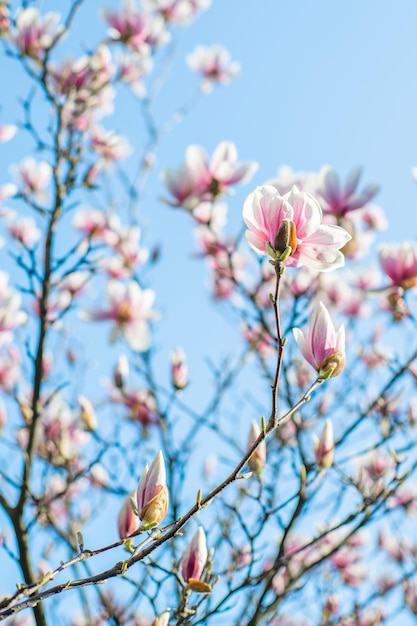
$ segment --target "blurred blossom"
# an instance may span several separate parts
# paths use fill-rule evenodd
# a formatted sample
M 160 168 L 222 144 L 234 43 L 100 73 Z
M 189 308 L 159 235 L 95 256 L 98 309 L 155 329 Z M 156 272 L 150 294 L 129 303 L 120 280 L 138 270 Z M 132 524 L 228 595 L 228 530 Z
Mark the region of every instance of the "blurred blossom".
M 40 59 L 45 51 L 48 50 L 63 31 L 64 26 L 59 24 L 60 18 L 60 14 L 51 12 L 42 17 L 39 13 L 38 9 L 34 7 L 24 9 L 20 9 L 17 15 L 15 27 L 11 34 L 11 40 L 19 49 L 22 55 L 26 55 L 35 59 Z
M 0 187 L 0 202 L 2 202 L 7 199 L 12 197 L 17 194 L 18 190 L 17 186 L 13 183 L 8 183 L 1 186 Z
M 3 36 L 7 36 L 10 27 L 10 23 L 8 3 L 6 2 L 1 2 L 0 7 L 0 37 Z
M 124 386 L 120 388 L 114 387 L 111 392 L 111 397 L 112 401 L 125 406 L 129 409 L 128 418 L 133 421 L 138 422 L 144 426 L 158 423 L 159 418 L 155 399 L 152 393 L 147 390 Z
M 276 342 L 266 330 L 258 324 L 254 324 L 251 326 L 245 324 L 243 327 L 243 336 L 248 343 L 251 350 L 257 352 L 262 359 L 264 359 L 276 353 Z
M 120 53 L 118 57 L 119 73 L 120 79 L 129 85 L 136 96 L 142 98 L 146 96 L 146 87 L 141 80 L 153 70 L 153 62 L 152 58 L 153 57 L 133 54 L 126 54 Z
M 381 244 L 378 249 L 380 263 L 382 268 L 385 273 L 391 280 L 392 284 L 405 290 L 416 287 L 417 285 L 417 242 L 406 242 L 399 244 Z
M 58 284 L 59 289 L 64 292 L 68 292 L 72 298 L 82 293 L 85 287 L 90 279 L 90 273 L 87 271 L 78 270 L 80 271 L 74 271 L 68 274 L 61 279 Z
M 10 235 L 25 246 L 30 248 L 36 243 L 38 242 L 41 236 L 41 232 L 37 227 L 34 219 L 31 217 L 15 217 L 9 221 L 8 228 Z
M 108 320 L 115 322 L 110 338 L 113 343 L 122 334 L 132 349 L 141 352 L 148 350 L 151 342 L 151 337 L 148 322 L 156 318 L 157 314 L 152 308 L 156 293 L 150 289 L 142 290 L 136 282 L 132 281 L 126 284 L 111 280 L 107 287 L 108 308 L 94 308 L 83 312 L 83 318 L 89 320 L 103 321 Z
M 210 92 L 215 84 L 228 84 L 240 71 L 240 65 L 237 61 L 232 61 L 229 51 L 222 46 L 216 45 L 209 47 L 199 45 L 191 54 L 186 57 L 187 64 L 190 68 L 202 75 L 203 79 L 201 88 L 203 92 Z
M 91 401 L 85 396 L 79 395 L 77 399 L 80 407 L 80 414 L 81 420 L 85 426 L 89 431 L 95 431 L 98 425 L 97 417 L 95 411 L 94 407 Z
M 294 185 L 301 191 L 303 191 L 315 195 L 319 182 L 321 178 L 320 173 L 312 172 L 295 172 L 289 165 L 282 165 L 279 169 L 276 177 L 273 178 L 266 181 L 265 185 L 270 185 L 276 188 L 279 193 L 283 195 L 291 191 Z
M 52 168 L 49 163 L 42 161 L 37 161 L 31 157 L 27 157 L 22 161 L 20 165 L 13 165 L 9 167 L 11 172 L 17 180 L 22 191 L 27 194 L 28 193 L 41 194 L 48 186 L 50 182 L 52 174 Z
M 257 162 L 237 162 L 237 151 L 235 145 L 231 142 L 224 141 L 217 146 L 210 160 L 201 146 L 192 145 L 187 148 L 184 164 L 178 170 L 168 169 L 163 172 L 162 179 L 175 200 L 167 202 L 173 206 L 181 206 L 191 211 L 201 203 L 207 201 L 211 202 L 220 197 L 223 193 L 231 191 L 231 186 L 237 183 L 247 183 L 258 168 Z
M 185 388 L 188 383 L 188 370 L 186 358 L 184 351 L 180 346 L 175 352 L 171 353 L 171 380 L 174 387 L 178 390 Z
M 105 20 L 111 27 L 108 32 L 109 36 L 114 40 L 126 45 L 137 51 L 146 52 L 146 40 L 150 30 L 151 15 L 136 6 L 135 0 L 124 0 L 120 12 L 109 9 L 104 9 L 102 13 Z
M 137 501 L 139 517 L 145 526 L 152 527 L 159 525 L 167 513 L 169 498 L 166 482 L 166 473 L 163 455 L 161 450 L 155 457 L 150 467 L 146 466 L 142 474 L 137 490 Z
M 337 226 L 322 224 L 322 212 L 320 206 L 313 196 L 299 190 L 295 185 L 290 192 L 281 196 L 273 186 L 262 186 L 257 188 L 246 198 L 243 209 L 243 217 L 248 229 L 245 234 L 248 243 L 258 254 L 269 255 L 274 254 L 274 258 L 278 258 L 283 254 L 289 254 L 283 261 L 284 265 L 298 267 L 302 266 L 315 270 L 330 271 L 344 265 L 344 257 L 340 250 L 351 237 L 344 229 Z
M 342 324 L 337 332 L 327 310 L 321 301 L 316 306 L 313 312 L 308 335 L 306 335 L 298 328 L 293 328 L 293 333 L 296 341 L 304 357 L 320 375 L 329 376 L 337 376 L 342 372 L 345 364 L 345 330 Z
M 131 154 L 132 149 L 127 139 L 118 134 L 112 130 L 106 130 L 103 128 L 97 126 L 92 130 L 91 139 L 91 146 L 93 150 L 103 157 L 104 160 L 108 163 L 124 159 Z
M 89 478 L 92 485 L 98 487 L 105 487 L 109 485 L 109 475 L 107 471 L 99 462 L 93 464 L 90 468 Z
M 207 9 L 211 5 L 211 0 L 144 0 L 144 5 L 148 10 L 157 12 L 167 23 L 183 25 L 183 26 L 188 25 L 198 11 Z
M 358 167 L 351 172 L 348 177 L 344 187 L 341 186 L 338 176 L 329 166 L 323 176 L 323 181 L 322 186 L 318 189 L 318 193 L 325 202 L 324 210 L 338 217 L 342 217 L 347 213 L 361 208 L 373 199 L 379 190 L 379 186 L 375 185 L 369 185 L 359 192 L 358 188 L 360 179 L 362 172 L 362 168 Z
M 8 285 L 8 275 L 4 272 L 0 272 L 0 345 L 11 342 L 13 338 L 13 331 L 19 326 L 26 323 L 28 319 L 27 313 L 20 309 L 21 303 L 21 295 Z
M 12 345 L 4 346 L 0 346 L 0 388 L 7 393 L 11 393 L 17 386 L 20 381 L 21 383 L 21 358 L 19 350 L 16 346 Z
M 135 491 L 126 497 L 120 510 L 118 518 L 118 527 L 119 535 L 120 539 L 124 539 L 128 537 L 138 529 L 139 525 L 139 518 L 134 512 L 132 508 L 131 500 L 135 501 Z
M 12 139 L 15 135 L 17 131 L 17 127 L 15 125 L 7 124 L 9 125 L 4 125 L 0 126 L 0 143 L 4 143 L 7 142 Z

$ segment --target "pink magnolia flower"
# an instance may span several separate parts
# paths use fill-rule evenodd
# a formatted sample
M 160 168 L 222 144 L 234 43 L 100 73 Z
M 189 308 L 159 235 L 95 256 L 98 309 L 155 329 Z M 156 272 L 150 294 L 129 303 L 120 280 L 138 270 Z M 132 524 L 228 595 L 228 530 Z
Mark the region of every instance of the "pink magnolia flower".
M 237 61 L 232 61 L 229 51 L 222 46 L 216 45 L 210 47 L 202 46 L 197 46 L 195 50 L 185 58 L 190 68 L 203 76 L 203 82 L 201 88 L 206 93 L 212 90 L 214 84 L 228 84 L 240 71 L 240 65 Z
M 98 425 L 98 422 L 95 410 L 91 400 L 83 395 L 79 395 L 77 399 L 80 407 L 80 416 L 81 420 L 88 430 L 92 432 L 96 430 Z
M 158 413 L 155 398 L 151 392 L 147 390 L 134 387 L 127 387 L 124 383 L 123 386 L 112 389 L 111 394 L 112 401 L 126 406 L 129 410 L 128 419 L 141 424 L 145 427 L 158 423 Z M 115 383 L 122 382 L 122 379 L 117 379 L 115 373 Z
M 138 516 L 134 512 L 131 503 L 131 499 L 135 497 L 135 492 L 134 492 L 126 497 L 119 513 L 118 520 L 118 529 L 120 538 L 123 539 L 127 538 L 137 530 L 139 526 L 139 521 Z
M 141 80 L 153 70 L 153 60 L 151 56 L 139 54 L 126 54 L 120 53 L 118 57 L 118 66 L 120 79 L 129 84 L 136 96 L 142 98 L 146 96 L 146 88 Z
M 320 438 L 313 434 L 313 447 L 316 461 L 319 471 L 329 468 L 333 464 L 334 450 L 333 425 L 330 419 L 327 419 Z
M 319 302 L 316 306 L 312 316 L 309 332 L 307 336 L 298 328 L 293 329 L 295 339 L 304 357 L 320 375 L 325 377 L 338 376 L 342 371 L 345 364 L 345 330 L 342 324 L 337 332 L 336 331 L 327 309 L 323 303 Z
M 200 580 L 208 556 L 205 533 L 203 528 L 200 526 L 197 530 L 193 538 L 187 547 L 183 555 L 181 563 L 181 573 L 184 581 L 188 583 Z
M 230 192 L 230 187 L 235 184 L 248 182 L 259 166 L 254 162 L 237 163 L 237 151 L 234 143 L 225 141 L 220 143 L 215 150 L 210 160 L 201 146 L 193 145 L 187 147 L 185 161 L 179 170 L 168 169 L 163 172 L 162 177 L 168 189 L 174 198 L 174 202 L 168 202 L 174 206 L 181 206 L 191 211 L 204 201 L 213 201 L 226 192 Z
M 38 9 L 34 7 L 19 10 L 16 20 L 16 25 L 10 39 L 17 45 L 22 55 L 26 55 L 36 59 L 41 57 L 44 52 L 50 48 L 62 32 L 64 27 L 58 24 L 60 18 L 60 14 L 51 12 L 42 17 L 40 15 Z
M 136 282 L 132 281 L 125 285 L 119 282 L 110 280 L 108 284 L 107 293 L 108 307 L 104 309 L 97 308 L 89 311 L 85 311 L 83 315 L 85 319 L 94 320 L 112 320 L 115 324 L 111 337 L 111 341 L 117 340 L 120 334 L 123 334 L 130 347 L 134 350 L 142 352 L 149 348 L 151 340 L 148 322 L 158 316 L 151 308 L 155 297 L 155 292 L 150 289 L 142 290 Z
M 10 26 L 9 8 L 7 3 L 5 2 L 1 2 L 0 7 L 0 36 L 6 36 L 9 30 Z
M 296 185 L 298 189 L 315 195 L 321 175 L 321 173 L 300 171 L 296 172 L 288 165 L 283 165 L 278 170 L 277 176 L 269 180 L 264 184 L 274 186 L 281 195 L 283 195 L 288 192 Z
M 258 446 L 248 461 L 248 465 L 251 471 L 259 475 L 263 472 L 266 462 L 266 443 L 264 439 Z M 251 448 L 251 447 L 261 433 L 260 427 L 256 421 L 252 420 L 249 434 L 247 444 L 247 449 Z
M 27 157 L 22 161 L 20 165 L 11 165 L 10 170 L 20 185 L 24 193 L 33 193 L 38 194 L 43 191 L 48 187 L 52 174 L 52 169 L 49 163 L 42 161 L 37 161 L 31 157 Z
M 0 187 L 0 203 L 9 198 L 14 196 L 18 191 L 18 190 L 17 186 L 13 183 L 8 183 L 1 186 Z
M 336 173 L 329 167 L 324 175 L 323 185 L 318 190 L 319 195 L 323 198 L 326 203 L 325 208 L 326 211 L 338 217 L 342 217 L 347 213 L 365 206 L 379 192 L 379 186 L 375 185 L 370 185 L 366 187 L 360 192 L 358 190 L 359 181 L 362 173 L 362 168 L 358 167 L 352 171 L 349 175 L 344 188 L 341 187 L 339 179 Z
M 183 349 L 180 346 L 176 351 L 171 354 L 171 380 L 174 387 L 178 390 L 185 388 L 188 383 L 188 370 L 187 366 L 186 357 Z
M 380 263 L 383 270 L 395 286 L 400 287 L 405 290 L 417 286 L 417 242 L 405 242 L 400 244 L 381 244 L 378 250 Z
M 272 255 L 278 259 L 283 253 L 290 254 L 282 261 L 284 265 L 298 267 L 302 266 L 315 270 L 330 271 L 344 265 L 344 257 L 340 250 L 351 237 L 343 228 L 337 226 L 322 224 L 322 211 L 316 199 L 311 195 L 300 191 L 296 186 L 282 197 L 273 186 L 259 186 L 246 198 L 243 209 L 243 216 L 248 229 L 245 236 L 250 246 L 259 254 Z
M 150 527 L 156 526 L 162 521 L 166 514 L 168 509 L 169 496 L 166 484 L 166 473 L 163 455 L 159 450 L 150 467 L 146 466 L 142 474 L 137 490 L 137 501 L 139 517 L 145 526 Z
M 12 139 L 16 133 L 18 128 L 14 125 L 8 124 L 9 125 L 4 125 L 0 126 L 0 143 L 4 143 Z

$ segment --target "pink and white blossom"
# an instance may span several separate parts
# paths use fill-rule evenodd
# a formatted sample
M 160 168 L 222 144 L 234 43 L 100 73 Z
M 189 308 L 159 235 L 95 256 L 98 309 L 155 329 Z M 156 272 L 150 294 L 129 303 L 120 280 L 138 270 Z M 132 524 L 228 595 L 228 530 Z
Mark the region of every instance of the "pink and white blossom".
M 131 154 L 132 149 L 127 139 L 112 130 L 107 130 L 101 127 L 96 126 L 92 131 L 91 136 L 91 148 L 97 153 L 108 163 L 124 159 Z
M 216 45 L 208 47 L 200 45 L 196 47 L 194 51 L 186 57 L 187 64 L 190 68 L 198 73 L 204 78 L 201 87 L 202 91 L 207 93 L 210 92 L 215 84 L 228 84 L 240 71 L 240 63 L 231 60 L 231 56 L 228 50 L 222 46 Z
M 175 200 L 168 203 L 174 206 L 182 206 L 188 210 L 192 211 L 202 202 L 206 201 L 211 202 L 217 199 L 223 194 L 231 191 L 231 185 L 248 182 L 259 166 L 254 162 L 238 162 L 236 146 L 231 142 L 224 141 L 218 145 L 210 160 L 204 149 L 196 145 L 189 146 L 186 151 L 185 162 L 178 170 L 170 169 L 165 170 L 162 175 L 163 180 Z
M 152 308 L 156 293 L 150 289 L 142 289 L 136 282 L 132 281 L 126 284 L 111 280 L 107 287 L 107 295 L 108 307 L 103 309 L 97 308 L 84 312 L 83 317 L 90 320 L 110 320 L 115 322 L 111 336 L 111 341 L 116 341 L 122 333 L 132 349 L 141 352 L 145 351 L 150 347 L 151 339 L 148 322 L 156 318 L 157 314 Z
M 290 254 L 282 261 L 284 265 L 298 267 L 304 266 L 313 270 L 330 271 L 344 265 L 344 256 L 340 250 L 351 237 L 343 228 L 337 226 L 322 224 L 322 210 L 316 199 L 311 195 L 301 191 L 296 186 L 282 197 L 273 186 L 259 186 L 246 198 L 243 209 L 243 216 L 248 229 L 245 236 L 250 246 L 258 253 L 267 255 L 274 251 L 275 259 L 285 252 Z
M 184 351 L 180 346 L 176 351 L 171 354 L 171 380 L 174 387 L 178 390 L 184 389 L 188 383 L 188 370 L 186 358 Z
M 259 475 L 263 472 L 266 464 L 266 443 L 264 439 L 260 443 L 249 459 L 248 462 L 249 469 L 256 474 Z M 247 449 L 250 449 L 255 442 L 258 438 L 261 433 L 260 427 L 256 421 L 252 420 L 248 438 L 247 443 Z
M 8 227 L 9 232 L 12 237 L 27 247 L 31 247 L 38 242 L 41 236 L 41 231 L 37 227 L 34 219 L 31 217 L 14 216 L 14 218 L 9 222 Z
M 308 334 L 307 336 L 298 328 L 293 329 L 295 339 L 304 357 L 321 376 L 338 376 L 342 371 L 345 364 L 345 330 L 342 324 L 337 332 L 327 310 L 323 303 L 319 302 L 314 309 Z
M 197 12 L 197 11 L 206 9 L 210 6 L 211 0 L 144 0 L 144 5 L 148 10 L 153 11 L 160 15 L 167 23 L 183 25 L 184 26 L 189 24 Z
M 135 50 L 147 53 L 146 47 L 146 43 L 151 27 L 151 16 L 144 10 L 136 6 L 135 0 L 124 0 L 121 8 L 119 12 L 109 9 L 103 10 L 103 16 L 105 20 L 110 26 L 108 33 L 113 41 L 118 41 Z
M 125 539 L 131 535 L 138 529 L 139 525 L 139 521 L 138 517 L 134 512 L 132 508 L 131 500 L 135 498 L 135 491 L 133 493 L 127 496 L 124 501 L 118 516 L 118 527 L 119 535 L 121 539 Z

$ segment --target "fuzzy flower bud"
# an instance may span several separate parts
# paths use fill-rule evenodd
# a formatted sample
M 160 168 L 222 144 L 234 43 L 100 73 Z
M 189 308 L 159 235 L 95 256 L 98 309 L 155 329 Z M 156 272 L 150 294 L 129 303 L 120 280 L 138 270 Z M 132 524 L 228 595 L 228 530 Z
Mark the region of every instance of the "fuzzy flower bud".
M 248 465 L 251 471 L 260 476 L 265 467 L 266 455 L 266 444 L 263 440 L 258 446 L 248 461 Z M 248 438 L 247 447 L 249 449 L 257 439 L 261 432 L 258 423 L 254 420 L 252 420 L 251 427 Z
M 333 464 L 334 450 L 333 428 L 331 420 L 327 419 L 320 438 L 313 434 L 313 447 L 316 461 L 319 471 L 329 468 Z
M 166 471 L 163 456 L 161 451 L 158 452 L 150 467 L 146 466 L 142 474 L 137 490 L 137 501 L 139 517 L 145 526 L 151 528 L 157 526 L 163 519 L 167 513 L 169 498 L 168 491 L 166 485 Z

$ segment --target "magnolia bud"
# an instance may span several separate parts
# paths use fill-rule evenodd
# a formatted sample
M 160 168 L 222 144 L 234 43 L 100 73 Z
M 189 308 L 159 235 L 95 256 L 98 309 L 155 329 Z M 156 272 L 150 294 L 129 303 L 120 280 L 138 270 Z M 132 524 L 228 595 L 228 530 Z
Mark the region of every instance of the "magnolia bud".
M 344 352 L 339 351 L 329 355 L 323 361 L 320 366 L 319 374 L 327 378 L 334 377 L 340 374 L 343 370 L 345 366 L 346 360 Z
M 188 371 L 185 354 L 181 347 L 171 354 L 171 365 L 172 363 L 171 372 L 172 384 L 177 390 L 181 390 L 187 385 L 188 379 Z
M 185 582 L 189 582 L 191 580 L 199 580 L 203 571 L 208 556 L 205 533 L 203 528 L 199 527 L 193 538 L 185 550 L 181 563 L 181 573 Z
M 320 471 L 328 468 L 333 464 L 334 450 L 333 428 L 331 420 L 327 418 L 325 425 L 321 434 L 320 439 L 315 435 L 313 437 L 313 446 L 316 462 Z
M 136 494 L 134 493 L 126 497 L 119 514 L 118 519 L 118 529 L 120 538 L 124 539 L 128 537 L 137 530 L 139 525 L 139 521 L 132 508 L 131 502 L 131 498 Z
M 266 457 L 266 444 L 264 439 L 258 446 L 251 456 L 248 461 L 248 465 L 251 471 L 256 474 L 260 475 L 264 469 L 265 465 Z M 249 434 L 247 445 L 248 450 L 254 443 L 260 434 L 261 432 L 258 423 L 254 420 L 252 420 L 251 427 Z
M 157 526 L 162 521 L 166 514 L 168 509 L 169 496 L 166 484 L 166 470 L 161 450 L 156 456 L 150 467 L 146 466 L 142 474 L 137 491 L 137 500 L 139 516 L 145 526 L 149 528 Z
M 290 254 L 293 254 L 295 252 L 297 244 L 296 233 L 296 228 L 294 223 L 291 220 L 285 219 L 281 222 L 273 243 L 273 247 L 275 251 L 281 254 L 285 252 L 287 248 L 291 248 Z
M 117 388 L 122 389 L 126 384 L 129 373 L 129 366 L 127 358 L 125 355 L 120 355 L 116 365 L 113 372 L 113 377 L 114 383 Z
M 81 409 L 81 419 L 88 430 L 92 432 L 96 429 L 98 424 L 97 419 L 93 405 L 87 397 L 80 395 L 77 399 Z

